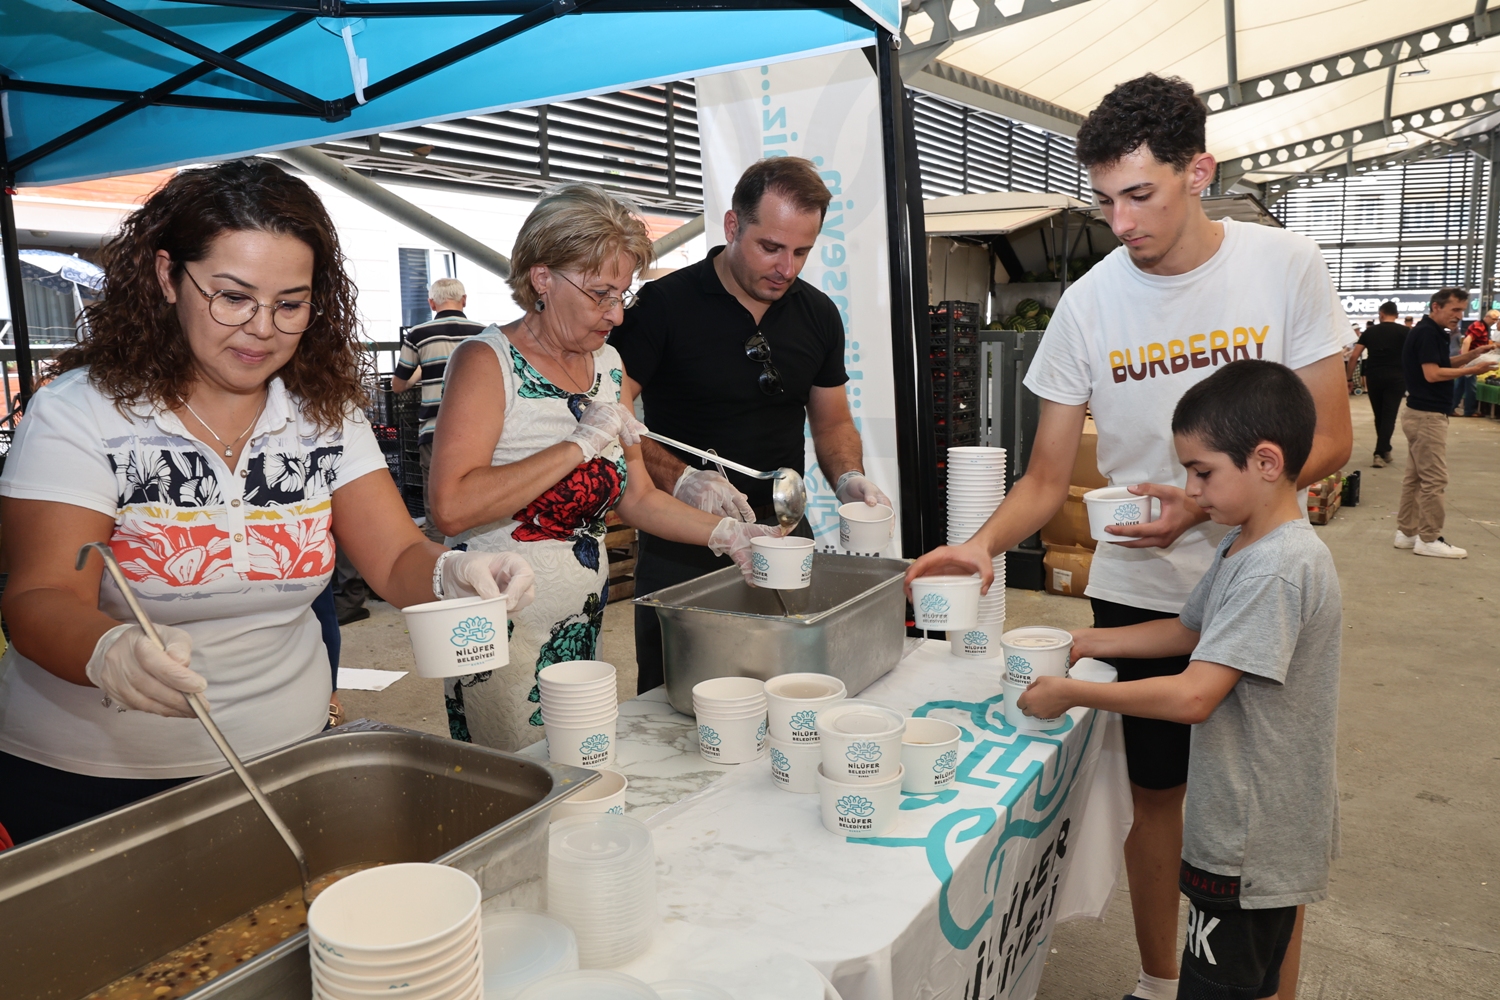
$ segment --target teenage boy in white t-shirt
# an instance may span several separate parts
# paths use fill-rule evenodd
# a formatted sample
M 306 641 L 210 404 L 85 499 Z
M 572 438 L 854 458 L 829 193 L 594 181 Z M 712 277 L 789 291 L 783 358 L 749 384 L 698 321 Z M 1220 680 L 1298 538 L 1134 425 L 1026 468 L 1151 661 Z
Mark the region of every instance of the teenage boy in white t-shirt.
M 1316 243 L 1279 228 L 1207 219 L 1199 198 L 1215 178 L 1216 160 L 1205 151 L 1206 109 L 1187 82 L 1148 75 L 1116 87 L 1089 116 L 1078 131 L 1077 158 L 1088 167 L 1095 197 L 1122 246 L 1065 291 L 1024 383 L 1041 398 L 1040 419 L 1027 471 L 982 529 L 964 545 L 942 547 L 915 561 L 907 576 L 978 572 L 988 588 L 993 578 L 991 559 L 1038 531 L 1064 503 L 1087 409 L 1097 422 L 1099 471 L 1111 482 L 1160 499 L 1162 517 L 1145 525 L 1109 528 L 1122 541 L 1098 545 L 1086 594 L 1093 600 L 1095 627 L 1119 627 L 1178 616 L 1224 534 L 1184 492 L 1185 475 L 1174 454 L 1170 423 L 1173 409 L 1185 390 L 1240 357 L 1275 361 L 1294 369 L 1313 394 L 1318 418 L 1311 452 L 1297 480 L 1302 487 L 1339 469 L 1352 452 L 1352 429 L 1341 355 L 1351 331 Z M 1190 732 L 1184 724 L 1126 716 L 1124 731 L 1135 818 L 1124 848 L 1142 972 L 1131 996 L 1146 1000 L 1171 1000 L 1177 989 L 1177 880 Z M 1189 662 L 1185 655 L 1111 660 L 1124 680 L 1181 673 Z M 1282 1000 L 1293 994 L 1300 937 L 1295 937 L 1283 973 Z

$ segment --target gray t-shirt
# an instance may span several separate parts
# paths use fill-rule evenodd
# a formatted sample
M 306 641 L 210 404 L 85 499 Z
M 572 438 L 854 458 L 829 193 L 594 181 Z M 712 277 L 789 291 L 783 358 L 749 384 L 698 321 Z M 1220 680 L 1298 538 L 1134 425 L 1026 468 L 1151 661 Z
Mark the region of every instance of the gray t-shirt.
M 1183 625 L 1201 634 L 1191 659 L 1223 664 L 1245 674 L 1206 721 L 1193 727 L 1185 808 L 1183 859 L 1208 872 L 1240 877 L 1240 905 L 1249 910 L 1311 903 L 1326 897 L 1330 862 L 1338 854 L 1339 828 L 1335 749 L 1342 620 L 1340 587 L 1331 554 L 1307 521 L 1287 522 L 1232 556 L 1224 555 L 1241 532 L 1235 527 L 1221 542 L 1212 566 L 1189 598 L 1180 618 Z

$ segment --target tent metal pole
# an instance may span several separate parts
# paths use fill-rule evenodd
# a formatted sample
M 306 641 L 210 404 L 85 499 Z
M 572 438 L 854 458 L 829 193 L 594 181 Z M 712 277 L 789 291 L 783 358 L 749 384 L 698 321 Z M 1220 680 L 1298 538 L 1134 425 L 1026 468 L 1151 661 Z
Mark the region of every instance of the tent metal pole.
M 1500 140 L 1500 129 L 1491 133 L 1491 156 L 1489 162 L 1490 172 L 1486 210 L 1486 217 L 1482 254 L 1480 263 L 1481 293 L 1481 312 L 1495 307 L 1497 276 L 1497 239 L 1500 235 L 1500 155 L 1494 155 Z
M 653 251 L 658 259 L 663 255 L 681 246 L 695 237 L 704 233 L 706 229 L 706 219 L 704 214 L 700 214 L 654 242 Z
M 5 147 L 4 129 L 0 126 L 0 241 L 9 303 L 17 370 L 20 406 L 24 409 L 32 394 L 33 387 L 30 345 L 13 201 L 13 182 Z M 9 388 L 8 374 L 0 364 L 0 376 L 6 379 L 7 396 Z
M 1235 22 L 1235 0 L 1224 0 L 1225 41 L 1228 103 L 1229 107 L 1238 107 L 1242 102 L 1242 92 L 1238 77 L 1237 54 L 1237 38 Z
M 461 256 L 503 278 L 510 277 L 511 266 L 508 258 L 371 180 L 359 174 L 337 160 L 312 147 L 299 147 L 278 151 L 275 155 L 330 184 Z
M 899 36 L 877 27 L 875 57 L 881 105 L 881 127 L 885 174 L 885 191 L 891 306 L 892 365 L 896 390 L 895 405 L 899 483 L 893 485 L 900 497 L 903 554 L 916 555 L 936 545 L 935 532 L 936 473 L 931 406 L 919 406 L 914 261 L 906 164 L 906 98 L 898 63 Z

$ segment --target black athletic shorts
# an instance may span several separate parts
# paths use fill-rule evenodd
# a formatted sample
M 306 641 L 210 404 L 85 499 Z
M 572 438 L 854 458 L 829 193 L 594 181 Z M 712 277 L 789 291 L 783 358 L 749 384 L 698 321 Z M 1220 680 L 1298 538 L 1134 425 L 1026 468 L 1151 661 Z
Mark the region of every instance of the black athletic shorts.
M 1238 879 L 1205 872 L 1182 862 L 1180 885 L 1190 904 L 1177 996 L 1179 1000 L 1258 1000 L 1276 995 L 1279 989 L 1279 974 L 1296 922 L 1297 906 L 1263 909 L 1240 909 L 1238 894 Z
M 1186 784 L 1191 731 L 1187 724 L 1123 716 L 1123 732 L 1129 778 L 1132 783 L 1145 789 L 1164 790 Z M 1185 670 L 1190 660 L 1188 656 L 1154 658 L 1105 658 L 1117 670 L 1119 681 L 1125 681 L 1179 674 Z M 1113 628 L 1178 617 L 1173 613 L 1137 608 L 1091 597 L 1095 628 Z

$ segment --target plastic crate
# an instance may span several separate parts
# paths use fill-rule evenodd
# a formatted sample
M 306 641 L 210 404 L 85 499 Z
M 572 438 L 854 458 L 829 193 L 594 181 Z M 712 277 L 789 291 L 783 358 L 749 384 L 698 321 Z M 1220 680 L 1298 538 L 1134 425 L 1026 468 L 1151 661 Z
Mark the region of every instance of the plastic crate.
M 981 310 L 977 303 L 954 300 L 945 300 L 930 308 L 929 315 L 933 324 L 966 326 L 970 329 L 975 329 L 980 318 Z

